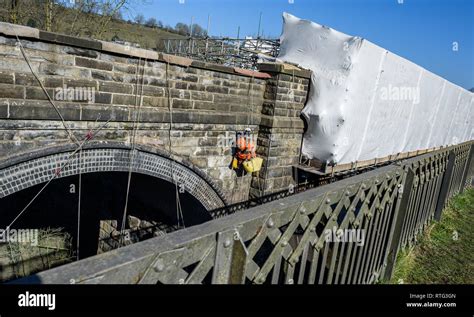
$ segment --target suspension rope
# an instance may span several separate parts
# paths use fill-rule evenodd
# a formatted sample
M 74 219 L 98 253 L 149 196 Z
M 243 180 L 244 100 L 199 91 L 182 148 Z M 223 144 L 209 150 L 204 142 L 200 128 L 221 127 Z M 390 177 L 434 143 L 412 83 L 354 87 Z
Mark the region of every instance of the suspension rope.
M 178 192 L 177 186 L 175 186 L 176 190 L 176 197 L 177 215 L 177 223 L 178 229 L 180 226 L 180 220 L 181 218 L 181 222 L 184 229 L 185 227 L 184 218 L 182 212 L 180 199 L 179 194 L 179 190 Z
M 80 149 L 79 152 L 79 159 L 78 163 L 79 167 L 79 171 L 78 190 L 78 199 L 77 220 L 77 228 L 76 249 L 76 256 L 78 261 L 80 257 L 79 253 L 80 247 L 80 241 L 79 243 L 80 237 L 80 227 L 81 207 L 81 199 L 82 179 L 82 165 L 81 167 L 82 161 L 82 149 Z
M 82 150 L 83 152 L 82 147 L 79 151 L 78 170 L 79 170 L 78 189 L 78 198 L 77 219 L 77 227 L 76 248 L 76 257 L 78 261 L 80 257 L 80 233 L 81 213 L 81 209 L 82 187 Z M 95 121 L 96 125 L 101 116 L 101 114 L 99 114 L 99 115 Z M 90 135 L 91 131 L 89 130 L 88 134 L 86 134 L 86 137 Z
M 249 81 L 248 92 L 249 101 L 251 109 L 251 111 L 247 113 L 247 128 L 249 127 L 251 122 L 250 121 L 251 116 L 254 112 L 255 111 L 253 102 L 252 85 L 254 83 L 254 79 L 255 79 L 253 72 L 252 75 Z M 237 186 L 238 184 L 240 189 L 241 188 L 244 181 L 243 182 L 243 177 L 240 178 L 240 182 L 237 173 L 235 173 L 234 184 L 232 191 L 231 197 L 232 203 L 234 202 L 235 194 L 237 190 Z M 261 186 L 259 176 L 259 172 L 257 172 L 257 184 L 260 194 L 261 192 Z M 254 145 L 254 150 L 256 151 L 257 142 L 255 142 Z M 258 140 L 258 135 L 257 138 Z
M 295 79 L 295 70 L 293 67 L 292 72 L 292 83 L 290 86 L 289 92 L 292 91 L 293 87 Z M 302 139 L 300 146 L 298 160 L 297 164 L 299 165 L 301 164 L 302 148 Z M 299 174 L 297 170 L 295 173 L 295 177 L 296 189 L 299 182 Z M 294 99 L 294 92 L 293 94 L 293 101 Z
M 136 78 L 136 84 L 135 107 L 135 115 L 132 127 L 131 145 L 129 165 L 126 191 L 125 202 L 124 210 L 122 219 L 120 235 L 120 245 L 123 245 L 123 234 L 125 230 L 125 226 L 127 214 L 128 205 L 130 189 L 133 164 L 135 160 L 136 144 L 136 133 L 138 129 L 138 125 L 140 121 L 141 111 L 143 100 L 144 77 L 147 60 L 145 58 L 143 66 L 141 76 L 140 75 L 140 70 L 141 58 L 138 59 Z M 141 78 L 140 95 L 138 91 L 140 83 L 140 76 Z
M 10 25 L 11 30 L 12 29 L 15 34 L 20 51 L 28 66 L 31 72 L 39 84 L 46 96 L 51 105 L 53 106 L 56 112 L 60 118 L 63 125 L 70 138 L 74 143 L 79 144 L 79 143 L 78 139 L 74 136 L 71 130 L 68 126 L 64 118 L 59 109 L 54 102 L 47 91 L 38 75 L 35 72 L 32 67 L 28 57 L 27 56 L 23 46 L 15 29 Z
M 260 193 L 263 197 L 265 194 L 265 192 L 268 175 L 269 166 L 269 161 L 270 153 L 272 145 L 273 134 L 271 130 L 271 128 L 269 128 L 270 130 L 270 132 L 268 136 L 268 143 L 269 141 L 268 148 L 266 157 L 265 172 L 265 173 L 263 181 L 263 191 Z M 279 85 L 280 77 L 278 76 L 276 84 L 276 89 L 278 89 Z M 273 110 L 273 114 L 275 114 L 275 110 L 274 108 Z M 274 107 L 275 108 L 275 104 Z
M 170 89 L 169 80 L 169 61 L 166 62 L 165 79 L 166 83 L 168 107 L 170 118 L 170 123 L 168 131 L 168 151 L 171 156 L 172 153 L 172 146 L 171 135 L 173 123 L 173 106 L 172 106 Z M 176 179 L 175 174 L 174 167 L 174 163 L 173 159 L 170 160 L 171 174 L 172 180 L 175 185 L 176 204 L 177 226 L 179 229 L 180 225 L 180 219 L 183 227 L 184 229 L 185 227 L 184 219 L 181 205 L 178 186 L 178 179 Z
M 264 187 L 262 190 L 262 186 L 260 178 L 260 171 L 258 171 L 257 174 L 257 185 L 259 192 L 260 196 L 263 196 L 264 194 Z M 250 86 L 249 89 L 250 101 L 252 109 L 252 114 L 255 113 L 256 109 L 256 105 L 254 109 L 253 99 L 253 95 L 251 93 L 251 85 L 248 86 Z M 257 139 L 255 140 L 254 147 L 255 147 L 254 150 L 256 151 L 258 144 L 258 136 L 257 134 Z M 251 82 L 253 85 L 254 80 L 254 76 L 252 72 Z M 250 121 L 250 117 L 248 117 L 248 122 Z M 271 139 L 270 141 L 270 147 L 271 145 Z M 267 161 L 267 167 L 268 165 L 268 159 Z
M 247 129 L 250 125 L 250 119 L 253 113 L 253 98 L 252 89 L 252 85 L 254 81 L 254 75 L 253 72 L 249 82 L 248 93 L 250 106 L 252 111 L 248 112 L 247 115 Z
M 253 72 L 249 82 L 249 87 L 248 91 L 251 109 L 252 110 L 248 116 L 247 117 L 247 127 L 249 127 L 251 123 L 250 120 L 251 116 L 253 115 L 256 110 L 254 106 L 253 96 L 252 91 L 252 84 L 253 86 L 255 80 Z M 259 172 L 257 172 L 257 185 L 259 189 L 259 194 L 261 191 L 261 189 L 259 177 Z M 257 141 L 253 143 L 254 145 L 254 151 L 256 151 L 257 144 L 258 138 L 258 134 L 257 136 L 257 140 L 254 141 Z M 243 180 L 241 180 L 241 184 L 239 185 L 242 185 Z M 252 177 L 251 180 L 252 182 Z
M 6 228 L 8 230 L 17 220 L 29 207 L 44 190 L 55 178 L 59 176 L 61 172 L 65 167 L 69 165 L 70 162 L 77 152 L 82 149 L 85 144 L 95 137 L 95 135 L 99 132 L 109 123 L 111 119 L 110 119 L 95 131 L 89 131 L 86 136 L 78 146 L 68 157 L 66 161 L 60 167 L 56 169 L 53 175 L 29 202 L 13 220 Z

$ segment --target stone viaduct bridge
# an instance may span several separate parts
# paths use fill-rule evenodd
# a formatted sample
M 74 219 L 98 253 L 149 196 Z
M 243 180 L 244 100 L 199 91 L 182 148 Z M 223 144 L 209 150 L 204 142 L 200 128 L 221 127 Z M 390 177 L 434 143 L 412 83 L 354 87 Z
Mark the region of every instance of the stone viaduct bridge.
M 179 187 L 181 195 L 189 198 L 189 206 L 208 211 L 285 189 L 295 183 L 292 166 L 298 164 L 304 125 L 299 113 L 305 104 L 311 73 L 292 66 L 268 63 L 260 65 L 259 72 L 202 62 L 107 42 L 72 37 L 0 22 L 0 197 L 3 203 L 2 227 L 8 225 L 44 184 L 55 179 L 29 208 L 44 202 L 42 209 L 75 208 L 80 174 L 88 184 L 83 191 L 83 200 L 90 194 L 95 204 L 111 198 L 114 186 L 123 182 L 111 178 L 102 191 L 93 188 L 107 176 L 100 179 L 88 175 L 134 172 L 130 191 L 135 192 L 137 200 L 161 200 L 160 205 L 174 200 L 171 184 Z M 259 173 L 239 175 L 229 167 L 232 159 L 233 140 L 236 133 L 250 127 L 257 141 L 257 154 L 265 160 Z M 150 177 L 163 183 L 159 193 L 149 192 L 154 185 Z M 17 223 L 27 225 L 27 220 L 29 211 Z M 203 221 L 186 214 L 190 223 Z M 65 197 L 56 201 L 54 197 Z
M 88 258 L 19 280 L 19 283 L 242 283 L 306 284 L 321 283 L 374 283 L 391 277 L 398 249 L 413 243 L 433 219 L 439 219 L 447 200 L 474 182 L 474 141 L 440 149 L 260 206 L 218 219 L 213 212 L 225 206 L 288 189 L 295 185 L 293 167 L 298 164 L 304 125 L 300 115 L 308 94 L 310 73 L 292 66 L 268 63 L 253 71 L 211 64 L 105 42 L 75 38 L 0 22 L 0 228 L 11 226 L 21 228 L 65 227 L 81 244 L 81 257 Z M 97 253 L 98 220 L 110 220 L 115 229 L 124 224 L 124 204 L 139 221 L 154 220 L 188 228 L 91 257 Z M 257 138 L 257 154 L 265 160 L 259 174 L 240 175 L 230 168 L 234 134 L 249 127 Z M 367 235 L 361 245 L 325 239 L 324 232 L 335 230 L 359 230 Z

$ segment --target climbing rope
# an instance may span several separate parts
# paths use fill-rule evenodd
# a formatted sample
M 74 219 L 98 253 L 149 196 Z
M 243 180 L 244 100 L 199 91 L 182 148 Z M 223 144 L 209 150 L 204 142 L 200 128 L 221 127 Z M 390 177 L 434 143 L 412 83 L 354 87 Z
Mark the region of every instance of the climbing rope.
M 78 194 L 77 223 L 77 227 L 76 248 L 76 257 L 78 261 L 80 257 L 80 233 L 81 213 L 81 209 L 82 187 L 82 147 L 79 151 L 78 168 Z M 95 121 L 96 125 L 101 116 L 101 114 L 99 114 L 99 115 Z M 90 137 L 91 130 L 89 130 L 89 131 L 86 135 L 86 137 Z
M 271 133 L 269 137 L 269 144 L 267 154 L 267 160 L 265 168 L 264 187 L 264 191 L 266 187 L 266 182 L 268 178 L 268 169 L 269 171 L 268 164 L 268 158 L 269 160 L 272 145 L 273 133 Z M 290 87 L 288 91 L 288 96 L 290 96 L 290 91 L 292 91 L 295 78 L 295 71 L 293 68 L 292 75 L 292 81 Z M 280 80 L 279 76 L 276 83 L 277 90 L 278 89 Z M 294 190 L 294 186 L 290 188 L 292 189 L 290 190 Z M 297 182 L 298 184 L 298 179 Z
M 270 153 L 272 145 L 272 143 L 273 133 L 270 133 L 268 139 L 269 144 L 268 147 L 266 158 L 265 170 L 265 174 L 263 182 L 263 192 L 260 192 L 261 196 L 264 196 L 265 192 L 268 173 L 269 167 L 268 169 Z M 278 90 L 280 78 L 278 76 L 276 84 L 276 87 Z M 274 112 L 276 110 L 273 110 L 273 114 Z
M 67 160 L 60 167 L 56 169 L 53 175 L 37 193 L 20 212 L 6 228 L 8 230 L 18 219 L 30 206 L 44 190 L 55 178 L 59 176 L 61 172 L 65 167 L 69 165 L 70 162 L 77 152 L 81 150 L 85 144 L 95 137 L 95 135 L 103 129 L 110 121 L 110 119 L 95 131 L 89 131 L 85 137 L 75 150 L 69 155 Z
M 19 47 L 20 51 L 32 74 L 35 78 L 46 96 L 48 101 L 52 105 L 59 117 L 65 130 L 72 142 L 79 146 L 77 149 L 79 153 L 79 177 L 78 200 L 77 225 L 77 246 L 76 244 L 77 259 L 79 259 L 80 237 L 80 227 L 81 205 L 82 177 L 82 168 L 80 165 L 82 161 L 82 149 L 84 144 L 90 140 L 93 136 L 92 129 L 88 132 L 84 141 L 80 143 L 66 122 L 61 112 L 49 94 L 41 80 L 34 70 L 18 35 L 15 29 L 10 26 L 15 34 L 18 48 Z M 60 169 L 40 190 L 10 224 L 7 228 L 11 227 L 16 220 L 20 217 L 55 177 L 59 176 Z M 97 132 L 108 124 L 109 119 Z M 100 115 L 96 120 L 96 124 L 100 117 Z
M 254 82 L 255 78 L 253 72 L 249 81 L 248 88 L 248 92 L 247 94 L 249 98 L 250 108 L 251 106 L 251 111 L 247 113 L 247 126 L 246 131 L 247 129 L 250 131 L 249 127 L 251 123 L 250 119 L 254 112 L 256 111 L 255 106 L 253 101 L 252 86 Z M 241 188 L 244 182 L 243 177 L 240 177 L 240 182 L 239 179 L 238 173 L 235 173 L 234 184 L 232 191 L 231 197 L 231 201 L 234 202 L 235 200 L 235 194 L 237 190 L 237 184 Z M 257 182 L 257 186 L 260 193 L 262 192 L 261 184 L 259 175 L 259 171 L 256 172 Z M 252 159 L 247 163 L 251 164 L 251 170 L 254 171 L 253 156 L 255 152 L 251 155 Z M 250 140 L 247 141 L 254 145 L 252 151 L 256 151 L 257 143 Z M 237 150 L 238 142 L 237 137 L 235 146 Z M 258 134 L 257 137 L 258 140 Z
M 173 123 L 173 109 L 170 90 L 169 79 L 169 63 L 167 60 L 166 64 L 165 75 L 167 99 L 168 103 L 168 109 L 170 117 L 170 123 L 168 131 L 168 151 L 171 157 L 172 151 L 172 146 L 171 135 Z M 178 180 L 175 176 L 174 166 L 174 162 L 171 158 L 170 162 L 171 176 L 173 181 L 175 185 L 176 205 L 177 223 L 177 227 L 180 228 L 180 219 L 184 229 L 185 227 L 184 219 L 181 206 L 180 198 L 178 186 Z
M 78 191 L 78 200 L 77 221 L 77 228 L 76 249 L 76 257 L 78 261 L 80 257 L 79 253 L 80 247 L 80 241 L 79 243 L 80 237 L 80 227 L 81 207 L 81 199 L 82 179 L 82 165 L 81 167 L 82 161 L 82 149 L 80 149 L 79 152 L 79 159 L 78 163 L 79 167 Z
M 145 59 L 143 64 L 141 76 L 140 75 L 140 70 L 141 58 L 138 59 L 136 78 L 136 88 L 135 103 L 135 107 L 134 111 L 135 115 L 132 127 L 131 145 L 129 165 L 126 191 L 125 202 L 124 210 L 122 219 L 120 235 L 120 245 L 123 245 L 123 234 L 125 230 L 125 226 L 127 214 L 131 180 L 133 165 L 135 160 L 136 150 L 136 134 L 138 129 L 138 125 L 140 121 L 141 111 L 142 106 L 143 102 L 143 96 L 144 78 L 145 70 L 147 59 Z M 138 92 L 141 77 L 140 95 Z
M 26 62 L 31 72 L 39 84 L 46 96 L 51 105 L 53 106 L 56 112 L 60 118 L 63 125 L 70 138 L 73 142 L 77 144 L 79 143 L 78 139 L 74 136 L 71 130 L 68 126 L 64 118 L 59 109 L 54 102 L 47 91 L 38 75 L 35 72 L 32 67 L 28 57 L 27 56 L 23 46 L 16 31 L 13 27 L 9 27 L 14 31 L 17 41 L 18 46 L 22 55 Z

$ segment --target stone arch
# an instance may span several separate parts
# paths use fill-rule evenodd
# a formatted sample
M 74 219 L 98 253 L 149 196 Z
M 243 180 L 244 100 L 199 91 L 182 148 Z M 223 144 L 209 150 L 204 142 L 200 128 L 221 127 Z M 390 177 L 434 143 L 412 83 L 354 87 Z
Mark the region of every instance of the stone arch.
M 79 166 L 79 154 L 71 155 L 76 147 L 72 144 L 51 147 L 9 158 L 0 164 L 0 199 L 29 187 L 49 181 L 57 170 L 61 166 L 71 157 L 69 162 L 62 170 L 58 178 L 78 175 L 80 166 L 82 173 L 107 172 L 128 172 L 131 152 L 130 147 L 122 143 L 109 142 L 88 144 L 82 151 L 82 162 Z M 186 191 L 194 197 L 209 211 L 226 206 L 227 202 L 222 192 L 208 176 L 188 162 L 170 154 L 147 146 L 137 145 L 132 172 L 144 174 L 159 178 L 172 183 L 176 180 L 181 184 Z

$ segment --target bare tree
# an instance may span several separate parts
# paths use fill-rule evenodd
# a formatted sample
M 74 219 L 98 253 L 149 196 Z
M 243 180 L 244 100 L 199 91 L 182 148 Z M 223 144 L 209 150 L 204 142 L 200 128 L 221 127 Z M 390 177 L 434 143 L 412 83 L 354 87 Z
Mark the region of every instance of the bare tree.
M 143 25 L 145 20 L 145 16 L 144 18 L 143 14 L 138 14 L 138 15 L 134 17 L 135 24 L 136 23 L 140 25 Z
M 126 5 L 129 0 L 105 0 L 107 1 L 103 1 L 103 2 L 100 14 L 101 20 L 99 24 L 99 27 L 95 35 L 99 37 L 103 34 L 107 26 L 113 17 Z
M 10 23 L 18 23 L 18 16 L 19 0 L 11 0 L 9 17 Z
M 180 22 L 176 24 L 175 29 L 179 34 L 184 35 L 190 35 L 190 30 L 188 25 Z
M 128 11 L 131 5 L 135 0 L 75 0 L 73 6 L 68 8 L 73 12 L 72 22 L 70 28 L 70 33 L 74 35 L 85 35 L 93 37 L 102 37 L 112 20 L 123 20 L 122 10 Z
M 99 39 L 108 40 L 114 35 L 123 36 L 127 39 L 126 31 L 122 32 L 122 27 L 129 27 L 122 25 L 120 21 L 124 21 L 124 16 L 131 17 L 133 12 L 136 17 L 131 19 L 142 25 L 146 25 L 150 27 L 165 29 L 172 33 L 180 33 L 184 35 L 189 35 L 189 25 L 182 23 L 178 24 L 176 29 L 168 25 L 164 26 L 162 22 L 153 17 L 147 20 L 142 14 L 138 14 L 133 8 L 141 3 L 149 3 L 149 0 L 32 0 L 0 0 L 0 21 L 6 21 L 17 24 L 26 25 L 48 31 L 65 33 L 74 36 L 90 37 Z M 142 45 L 147 45 L 151 47 L 154 43 L 145 43 L 146 37 L 139 40 Z M 203 32 L 196 25 L 194 33 L 198 36 Z
M 81 13 L 83 13 L 86 1 L 78 1 L 74 3 L 73 11 L 74 9 L 74 16 L 71 24 L 70 31 L 73 35 L 74 33 L 76 24 L 78 20 Z
M 53 10 L 54 6 L 53 5 L 53 0 L 46 0 L 45 3 L 45 18 L 46 16 L 45 23 L 45 30 L 47 31 L 51 31 L 52 26 Z
M 118 20 L 123 21 L 124 19 L 121 11 L 117 11 L 112 18 L 115 20 Z
M 198 24 L 193 24 L 192 31 L 193 34 L 191 35 L 194 37 L 206 37 L 207 35 L 207 31 Z
M 156 18 L 152 17 L 153 18 L 149 18 L 146 22 L 145 24 L 147 27 L 156 28 L 158 26 L 158 22 L 157 22 Z

